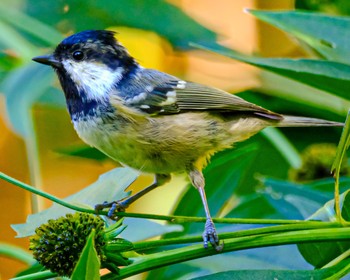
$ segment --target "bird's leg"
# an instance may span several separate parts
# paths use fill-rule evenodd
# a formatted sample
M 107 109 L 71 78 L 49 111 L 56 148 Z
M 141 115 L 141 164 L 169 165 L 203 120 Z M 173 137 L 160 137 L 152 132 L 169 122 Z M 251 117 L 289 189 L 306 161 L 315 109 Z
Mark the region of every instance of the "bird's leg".
M 114 219 L 115 217 L 115 213 L 118 212 L 124 212 L 127 207 L 135 201 L 147 193 L 156 188 L 163 185 L 169 181 L 171 177 L 170 175 L 166 174 L 156 174 L 155 177 L 155 181 L 149 186 L 145 188 L 139 192 L 131 196 L 130 196 L 118 201 L 108 202 L 103 202 L 105 203 L 95 205 L 95 209 L 97 213 L 98 212 L 106 208 L 109 208 L 108 215 L 106 215 L 110 218 Z
M 199 192 L 204 208 L 206 216 L 206 220 L 205 227 L 203 234 L 204 247 L 207 248 L 208 246 L 208 242 L 214 247 L 216 251 L 220 252 L 223 248 L 223 244 L 220 244 L 219 241 L 218 235 L 217 235 L 214 223 L 211 217 L 208 205 L 204 188 L 205 186 L 205 181 L 202 173 L 196 169 L 194 169 L 189 172 L 189 176 L 193 185 Z

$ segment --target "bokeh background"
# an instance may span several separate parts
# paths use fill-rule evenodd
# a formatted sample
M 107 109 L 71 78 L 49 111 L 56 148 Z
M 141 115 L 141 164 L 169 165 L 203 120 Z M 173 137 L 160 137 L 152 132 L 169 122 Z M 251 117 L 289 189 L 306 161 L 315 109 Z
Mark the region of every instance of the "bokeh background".
M 295 40 L 284 33 L 254 18 L 244 9 L 293 9 L 297 8 L 319 10 L 327 13 L 349 14 L 350 6 L 347 1 L 239 0 L 213 0 L 125 1 L 86 1 L 0 0 L 0 171 L 61 198 L 65 197 L 96 181 L 99 175 L 113 168 L 119 164 L 94 154 L 87 157 L 82 143 L 73 130 L 56 77 L 50 72 L 41 73 L 44 66 L 34 65 L 30 58 L 50 51 L 63 37 L 85 29 L 97 29 L 108 28 L 118 32 L 118 38 L 143 66 L 158 69 L 185 79 L 217 87 L 234 93 L 268 108 L 283 113 L 322 117 L 335 120 L 343 120 L 349 105 L 335 98 L 326 102 L 319 101 L 317 109 L 307 102 L 316 95 L 323 97 L 323 93 L 309 87 L 293 83 L 291 87 L 290 81 L 239 62 L 211 53 L 186 47 L 188 42 L 214 38 L 226 46 L 246 54 L 254 54 L 267 57 L 291 57 L 312 56 L 311 52 L 305 51 Z M 5 182 L 0 180 L 0 241 L 28 249 L 28 239 L 17 239 L 10 225 L 24 222 L 28 214 L 44 209 L 50 205 L 48 201 L 34 196 Z M 171 212 L 187 184 L 184 178 L 176 176 L 170 184 L 156 190 L 133 205 L 129 210 L 135 212 L 166 214 Z M 288 178 L 290 165 L 262 134 L 248 141 L 261 143 L 262 148 L 256 156 L 256 168 L 254 172 L 282 179 Z M 337 143 L 340 131 L 326 129 L 315 136 L 315 130 L 302 131 L 291 129 L 282 131 L 299 152 L 314 142 Z M 17 261 L 0 255 L 0 279 L 8 279 L 27 266 Z M 129 189 L 136 191 L 152 181 L 152 177 L 143 175 Z M 49 84 L 54 86 L 48 91 L 41 88 Z

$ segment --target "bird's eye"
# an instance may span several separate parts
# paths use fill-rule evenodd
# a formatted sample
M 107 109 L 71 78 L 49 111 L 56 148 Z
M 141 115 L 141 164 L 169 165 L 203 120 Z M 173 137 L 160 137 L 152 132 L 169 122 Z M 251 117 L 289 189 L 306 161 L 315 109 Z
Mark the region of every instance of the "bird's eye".
M 80 61 L 84 59 L 84 53 L 81 51 L 75 51 L 72 55 L 73 59 L 77 61 Z

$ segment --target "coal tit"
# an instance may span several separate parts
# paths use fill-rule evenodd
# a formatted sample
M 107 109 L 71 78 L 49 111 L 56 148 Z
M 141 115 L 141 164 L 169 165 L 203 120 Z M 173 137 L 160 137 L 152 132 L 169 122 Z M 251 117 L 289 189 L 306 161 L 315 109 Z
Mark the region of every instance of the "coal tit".
M 298 126 L 336 126 L 341 124 L 324 120 L 310 118 L 286 116 L 265 109 L 219 89 L 192 82 L 188 82 L 157 70 L 143 68 L 116 39 L 114 32 L 102 30 L 88 30 L 73 35 L 63 40 L 56 48 L 53 54 L 32 58 L 37 62 L 52 66 L 57 74 L 64 92 L 69 113 L 75 129 L 82 140 L 125 165 L 143 172 L 155 174 L 155 182 L 140 192 L 121 201 L 103 204 L 96 208 L 111 207 L 110 213 L 113 217 L 113 210 L 122 211 L 137 199 L 151 190 L 168 182 L 172 173 L 186 173 L 193 185 L 198 190 L 202 200 L 207 218 L 203 235 L 204 247 L 211 243 L 217 251 L 222 250 L 208 207 L 204 189 L 205 183 L 202 171 L 209 159 L 214 153 L 231 147 L 233 143 L 247 139 L 267 126 L 283 127 Z

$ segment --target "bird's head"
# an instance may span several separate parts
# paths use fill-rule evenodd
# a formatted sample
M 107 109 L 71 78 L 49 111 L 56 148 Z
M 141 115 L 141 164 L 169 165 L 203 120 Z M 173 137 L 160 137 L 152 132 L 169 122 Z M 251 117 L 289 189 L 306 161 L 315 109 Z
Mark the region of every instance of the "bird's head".
M 76 100 L 87 101 L 104 101 L 109 93 L 127 74 L 139 66 L 123 46 L 116 40 L 114 32 L 103 30 L 88 30 L 73 35 L 63 40 L 56 48 L 53 54 L 35 57 L 33 60 L 40 63 L 52 66 L 58 74 L 59 78 L 67 99 L 72 98 Z

